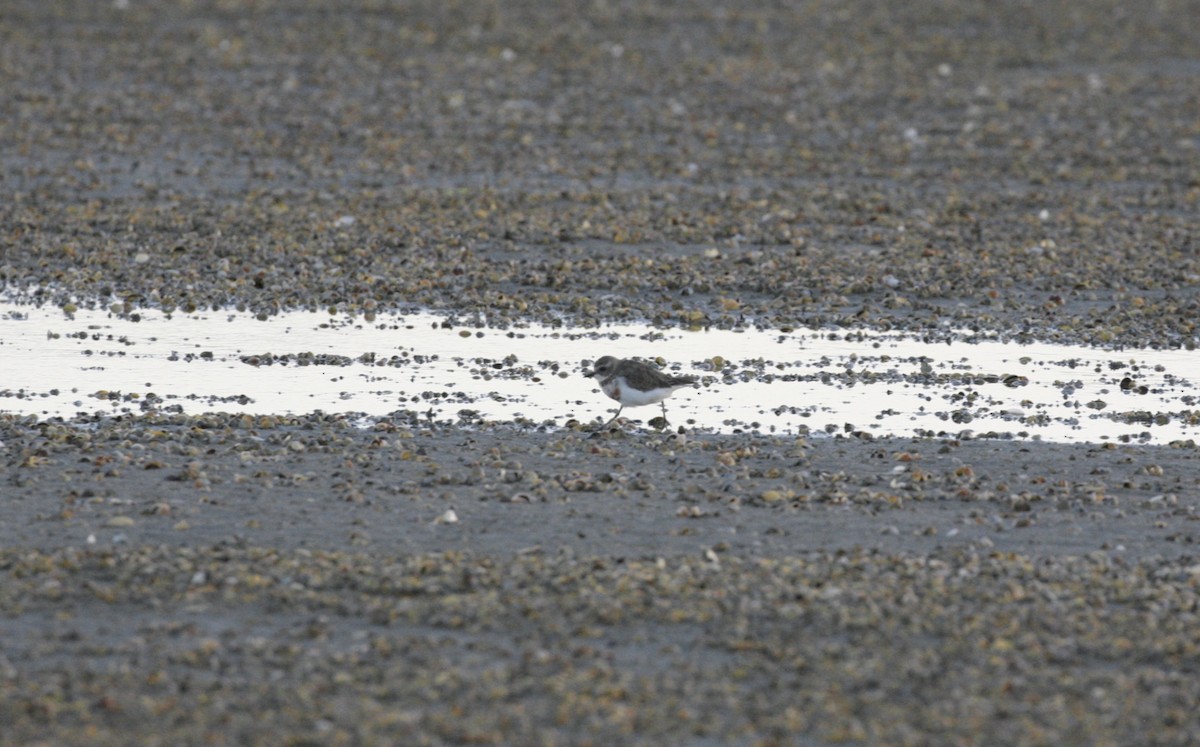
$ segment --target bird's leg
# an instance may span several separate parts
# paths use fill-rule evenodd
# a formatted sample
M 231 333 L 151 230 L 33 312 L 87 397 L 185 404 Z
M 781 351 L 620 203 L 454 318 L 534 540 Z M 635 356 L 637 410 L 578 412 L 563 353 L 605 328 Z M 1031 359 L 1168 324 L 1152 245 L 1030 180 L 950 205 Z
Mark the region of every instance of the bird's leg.
M 600 427 L 600 431 L 606 428 L 618 418 L 623 409 L 623 404 L 618 409 L 616 413 L 612 418 L 601 426 Z
M 662 418 L 665 424 L 669 425 L 666 414 L 665 406 L 665 402 L 661 402 L 660 404 L 662 408 Z

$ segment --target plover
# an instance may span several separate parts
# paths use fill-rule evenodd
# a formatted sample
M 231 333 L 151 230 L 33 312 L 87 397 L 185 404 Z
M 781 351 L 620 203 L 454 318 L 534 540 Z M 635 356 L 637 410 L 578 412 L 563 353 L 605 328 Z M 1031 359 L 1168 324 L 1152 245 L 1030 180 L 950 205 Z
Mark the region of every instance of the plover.
M 593 371 L 584 375 L 597 378 L 604 393 L 620 403 L 617 413 L 600 428 L 606 427 L 617 419 L 625 406 L 633 407 L 661 403 L 676 390 L 695 383 L 695 377 L 669 375 L 648 364 L 630 359 L 618 359 L 612 356 L 604 356 L 595 361 Z M 662 403 L 663 418 L 666 419 L 665 403 Z

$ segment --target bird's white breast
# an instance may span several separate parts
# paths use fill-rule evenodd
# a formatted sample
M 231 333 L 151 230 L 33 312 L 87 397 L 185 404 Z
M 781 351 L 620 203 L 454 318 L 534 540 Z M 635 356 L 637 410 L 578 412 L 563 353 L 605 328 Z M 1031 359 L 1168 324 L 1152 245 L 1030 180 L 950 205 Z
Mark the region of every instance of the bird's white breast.
M 669 396 L 677 387 L 666 387 L 643 391 L 633 388 L 627 384 L 624 377 L 619 376 L 601 383 L 602 389 L 607 396 L 620 402 L 625 406 L 641 406 L 660 402 Z

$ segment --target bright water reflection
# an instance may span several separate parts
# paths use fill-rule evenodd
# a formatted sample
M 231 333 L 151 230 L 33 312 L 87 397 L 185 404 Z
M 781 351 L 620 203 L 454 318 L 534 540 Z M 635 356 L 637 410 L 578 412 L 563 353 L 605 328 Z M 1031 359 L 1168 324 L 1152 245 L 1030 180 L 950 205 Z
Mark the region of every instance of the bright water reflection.
M 721 432 L 748 430 L 776 433 L 863 431 L 875 435 L 994 435 L 1062 441 L 1128 441 L 1158 443 L 1200 437 L 1200 353 L 1193 351 L 1113 351 L 1043 344 L 931 343 L 871 332 L 687 331 L 618 324 L 594 330 L 530 326 L 512 331 L 447 323 L 442 315 L 412 314 L 368 321 L 311 313 L 284 314 L 261 322 L 246 313 L 215 312 L 167 317 L 156 311 L 140 311 L 137 320 L 83 309 L 70 316 L 57 309 L 0 304 L 0 412 L 64 418 L 153 411 L 274 413 L 343 412 L 379 417 L 406 410 L 441 421 L 558 424 L 606 420 L 615 407 L 583 373 L 598 355 L 662 357 L 676 370 L 702 376 L 702 386 L 680 391 L 666 403 L 672 423 Z M 624 411 L 628 417 L 645 422 L 660 413 L 657 406 Z

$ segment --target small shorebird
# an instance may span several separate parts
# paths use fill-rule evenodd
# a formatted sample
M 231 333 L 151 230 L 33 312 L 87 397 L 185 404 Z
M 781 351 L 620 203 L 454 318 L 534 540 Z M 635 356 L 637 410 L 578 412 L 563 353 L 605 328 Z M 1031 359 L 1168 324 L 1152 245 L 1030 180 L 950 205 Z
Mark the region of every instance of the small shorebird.
M 671 376 L 648 364 L 630 359 L 618 359 L 611 356 L 604 356 L 595 361 L 593 371 L 584 375 L 597 378 L 604 393 L 620 403 L 617 413 L 600 428 L 604 428 L 617 419 L 625 406 L 635 407 L 662 402 L 676 390 L 695 383 L 695 376 Z M 666 420 L 665 403 L 662 403 L 663 419 Z

